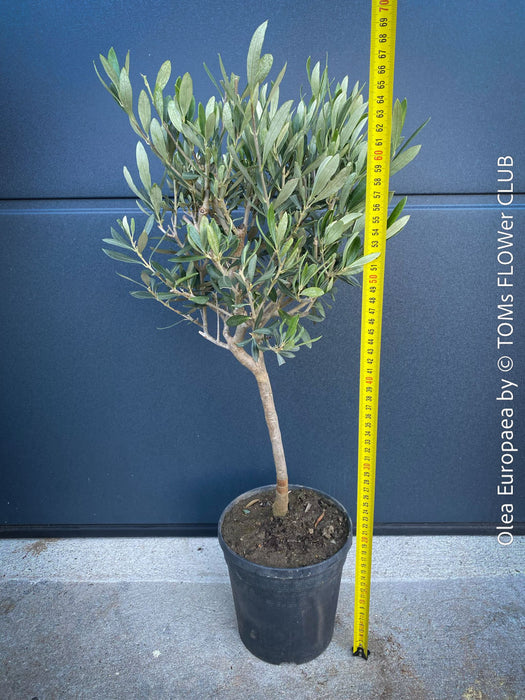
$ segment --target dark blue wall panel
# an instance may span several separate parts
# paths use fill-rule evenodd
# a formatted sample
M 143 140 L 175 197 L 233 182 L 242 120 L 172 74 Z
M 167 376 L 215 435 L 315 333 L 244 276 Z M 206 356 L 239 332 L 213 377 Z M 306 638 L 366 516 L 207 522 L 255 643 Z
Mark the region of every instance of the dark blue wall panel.
M 21 0 L 4 2 L 0 10 L 1 103 L 0 108 L 0 227 L 2 362 L 0 366 L 0 524 L 214 523 L 225 503 L 241 491 L 274 480 L 271 453 L 254 380 L 230 355 L 207 343 L 186 325 L 158 331 L 176 320 L 158 304 L 131 299 L 128 284 L 114 273 L 119 266 L 101 254 L 101 242 L 116 218 L 135 210 L 122 176 L 122 164 L 134 165 L 135 135 L 94 74 L 92 61 L 113 44 L 121 57 L 131 48 L 137 93 L 143 72 L 154 78 L 161 63 L 170 57 L 175 75 L 191 71 L 199 100 L 214 91 L 201 63 L 218 73 L 217 52 L 229 69 L 242 74 L 249 37 L 258 23 L 270 18 L 265 48 L 274 54 L 276 68 L 289 61 L 282 97 L 295 97 L 305 81 L 305 59 L 323 60 L 327 51 L 331 75 L 368 81 L 369 4 L 365 2 L 285 2 L 204 4 L 147 2 L 80 2 Z M 411 193 L 411 224 L 388 250 L 381 392 L 381 414 L 376 513 L 377 522 L 495 522 L 499 519 L 500 405 L 496 400 L 502 375 L 497 368 L 497 233 L 501 208 L 496 201 L 498 155 L 514 157 L 514 190 L 523 192 L 523 58 L 521 53 L 525 6 L 517 2 L 480 0 L 474 9 L 461 2 L 442 2 L 437 6 L 409 0 L 399 3 L 395 93 L 409 100 L 408 129 L 432 117 L 420 140 L 424 148 L 416 161 L 391 182 L 396 191 Z M 281 368 L 270 363 L 291 479 L 329 490 L 355 511 L 360 292 L 341 287 L 335 308 L 322 328 L 324 339 Z M 523 306 L 523 237 L 514 237 L 516 310 Z M 523 365 L 523 336 L 517 320 L 512 353 L 517 369 Z M 523 521 L 523 480 L 516 475 L 515 511 Z M 516 232 L 524 228 L 523 198 L 515 198 Z M 523 414 L 521 386 L 515 397 L 516 411 Z M 523 448 L 522 422 L 517 424 L 516 443 Z
M 122 177 L 122 164 L 134 164 L 135 134 L 96 78 L 91 62 L 114 45 L 121 58 L 131 48 L 136 92 L 142 85 L 141 72 L 153 79 L 163 60 L 171 59 L 175 76 L 191 71 L 196 95 L 203 101 L 215 90 L 202 66 L 203 61 L 219 76 L 217 56 L 220 52 L 228 69 L 243 75 L 249 37 L 259 23 L 270 18 L 265 47 L 275 55 L 275 72 L 288 60 L 288 69 L 282 92 L 286 98 L 295 98 L 306 81 L 305 64 L 308 55 L 323 62 L 327 52 L 332 76 L 349 75 L 353 81 L 368 82 L 369 3 L 346 0 L 260 3 L 230 0 L 219 7 L 206 2 L 199 13 L 191 2 L 130 1 L 125 3 L 96 0 L 90 3 L 61 0 L 6 0 L 0 10 L 0 49 L 2 101 L 0 105 L 0 149 L 4 166 L 0 171 L 0 198 L 127 196 L 128 192 Z M 519 163 L 525 161 L 525 144 L 522 134 L 523 94 L 522 33 L 525 22 L 525 4 L 508 0 L 481 0 L 474 7 L 450 0 L 431 6 L 418 0 L 407 0 L 399 4 L 395 93 L 409 102 L 407 126 L 412 129 L 432 116 L 423 138 L 424 150 L 410 169 L 398 175 L 394 184 L 397 191 L 419 193 L 493 192 L 494 186 L 494 162 L 498 155 L 512 154 Z M 523 170 L 517 172 L 517 189 L 524 191 Z
M 4 436 L 0 446 L 2 522 L 11 523 L 117 523 L 214 522 L 226 500 L 243 490 L 273 480 L 271 455 L 255 381 L 229 354 L 209 344 L 188 326 L 157 330 L 174 322 L 169 312 L 153 302 L 135 300 L 127 294 L 130 284 L 115 275 L 114 264 L 100 253 L 100 238 L 116 216 L 130 209 L 127 202 L 6 206 L 2 214 L 3 299 L 0 322 L 4 330 L 0 415 Z M 392 242 L 388 253 L 382 371 L 381 431 L 376 513 L 379 522 L 439 522 L 488 521 L 498 516 L 499 438 L 497 347 L 496 235 L 500 212 L 489 197 L 469 204 L 429 203 L 415 197 L 409 231 Z M 322 329 L 323 339 L 281 368 L 270 362 L 292 481 L 311 484 L 333 492 L 353 510 L 356 474 L 356 439 L 360 290 L 341 286 L 336 305 Z M 524 355 L 521 335 L 512 350 L 516 361 Z M 523 241 L 516 239 L 515 258 L 523 256 Z M 512 211 L 523 220 L 523 209 Z

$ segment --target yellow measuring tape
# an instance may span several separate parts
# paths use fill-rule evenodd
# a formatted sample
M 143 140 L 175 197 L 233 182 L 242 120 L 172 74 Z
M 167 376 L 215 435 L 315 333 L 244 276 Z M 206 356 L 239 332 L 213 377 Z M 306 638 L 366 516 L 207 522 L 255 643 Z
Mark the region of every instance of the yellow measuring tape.
M 363 278 L 359 408 L 358 492 L 356 536 L 356 554 L 353 655 L 368 658 L 368 639 L 376 460 L 381 334 L 386 234 L 389 194 L 390 152 L 394 71 L 397 0 L 372 0 L 368 121 L 368 140 L 364 255 L 379 253 L 379 257 L 364 267 Z

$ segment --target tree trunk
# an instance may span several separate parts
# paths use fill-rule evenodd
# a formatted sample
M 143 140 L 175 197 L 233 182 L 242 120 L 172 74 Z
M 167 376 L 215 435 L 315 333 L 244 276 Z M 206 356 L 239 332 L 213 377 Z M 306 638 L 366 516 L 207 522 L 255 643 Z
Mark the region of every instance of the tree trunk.
M 288 511 L 288 476 L 283 444 L 269 376 L 265 365 L 264 354 L 260 353 L 256 368 L 254 372 L 258 385 L 270 438 L 276 471 L 277 484 L 276 485 L 276 497 L 273 507 L 273 514 L 277 517 L 282 517 L 286 515 Z
M 239 362 L 253 373 L 258 385 L 270 438 L 276 472 L 276 497 L 273 507 L 273 514 L 277 517 L 284 517 L 288 512 L 288 475 L 282 439 L 269 376 L 265 365 L 264 352 L 260 352 L 257 362 L 254 358 L 236 343 L 243 341 L 246 329 L 244 325 L 238 326 L 234 336 L 230 335 L 225 324 L 223 334 L 229 349 Z

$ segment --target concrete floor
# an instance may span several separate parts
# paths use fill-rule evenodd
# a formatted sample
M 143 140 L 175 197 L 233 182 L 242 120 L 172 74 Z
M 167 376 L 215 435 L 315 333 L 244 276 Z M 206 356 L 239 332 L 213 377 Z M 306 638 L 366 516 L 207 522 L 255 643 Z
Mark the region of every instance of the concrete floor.
M 226 567 L 216 539 L 130 539 L 0 540 L 0 699 L 171 700 L 266 700 L 296 698 L 300 700 L 522 700 L 525 696 L 524 643 L 525 606 L 523 565 L 525 537 L 516 538 L 511 546 L 503 547 L 492 537 L 377 537 L 375 541 L 368 662 L 352 656 L 354 549 L 350 550 L 344 573 L 333 641 L 325 653 L 309 664 L 273 666 L 254 658 L 239 641 Z

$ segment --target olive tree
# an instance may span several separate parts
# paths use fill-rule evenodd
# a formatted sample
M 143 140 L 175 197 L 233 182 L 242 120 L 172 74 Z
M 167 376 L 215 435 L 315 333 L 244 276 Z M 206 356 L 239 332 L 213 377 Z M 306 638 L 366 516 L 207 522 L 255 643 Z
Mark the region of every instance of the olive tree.
M 269 82 L 273 56 L 261 53 L 267 22 L 257 28 L 248 47 L 245 79 L 226 70 L 219 54 L 222 79 L 218 83 L 204 65 L 218 93 L 204 104 L 196 100 L 191 76 L 187 73 L 175 80 L 173 94 L 164 94 L 171 77 L 171 62 L 162 63 L 154 84 L 145 80 L 135 105 L 130 76 L 129 52 L 122 67 L 113 48 L 99 60 L 109 82 L 101 81 L 127 115 L 132 128 L 139 138 L 136 148 L 138 179 L 124 166 L 124 176 L 146 218 L 144 226 L 137 226 L 134 219 L 122 218 L 105 243 L 113 247 L 104 251 L 113 259 L 142 267 L 133 296 L 142 299 L 154 299 L 196 328 L 204 339 L 229 352 L 254 375 L 259 389 L 275 461 L 277 487 L 273 513 L 284 517 L 288 507 L 288 474 L 279 424 L 265 358 L 273 353 L 280 364 L 314 342 L 306 326 L 324 320 L 326 301 L 334 296 L 337 280 L 356 286 L 356 277 L 374 256 L 363 256 L 363 241 L 367 149 L 366 134 L 367 106 L 358 83 L 350 87 L 347 75 L 339 83 L 329 79 L 327 66 L 306 64 L 309 91 L 297 100 L 280 102 L 280 87 L 287 65 Z M 396 101 L 393 113 L 391 174 L 396 172 L 412 160 L 420 149 L 401 137 L 407 103 Z M 388 217 L 388 238 L 404 228 L 409 216 L 400 216 L 406 201 L 402 199 Z M 163 176 L 153 183 L 148 152 L 161 162 Z

